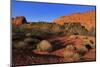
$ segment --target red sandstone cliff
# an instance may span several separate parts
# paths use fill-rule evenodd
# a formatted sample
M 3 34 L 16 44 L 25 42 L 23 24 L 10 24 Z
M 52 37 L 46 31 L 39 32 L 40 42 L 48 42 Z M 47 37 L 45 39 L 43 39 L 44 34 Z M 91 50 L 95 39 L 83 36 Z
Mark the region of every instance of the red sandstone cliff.
M 70 23 L 68 22 L 73 23 L 78 23 L 78 22 L 82 24 L 84 26 L 89 30 L 93 27 L 95 27 L 95 21 L 96 23 L 95 19 L 96 20 L 95 16 L 96 16 L 95 12 L 96 13 L 95 11 L 88 11 L 90 12 L 81 13 L 77 13 L 66 16 L 62 16 L 54 20 L 53 22 L 57 24 L 63 25 L 65 23 Z

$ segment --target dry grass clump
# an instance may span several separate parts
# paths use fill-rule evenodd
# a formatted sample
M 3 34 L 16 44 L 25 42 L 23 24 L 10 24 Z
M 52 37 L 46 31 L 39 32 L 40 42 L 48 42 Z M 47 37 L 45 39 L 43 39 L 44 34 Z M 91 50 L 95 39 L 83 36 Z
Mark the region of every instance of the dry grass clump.
M 66 46 L 65 49 L 72 50 L 76 49 L 75 48 L 72 44 L 70 44 Z
M 42 51 L 48 51 L 52 50 L 52 45 L 50 44 L 51 43 L 46 40 L 42 40 L 37 46 L 37 50 Z
M 76 45 L 76 50 L 81 54 L 82 54 L 88 51 L 88 49 L 83 45 L 78 45 L 77 47 Z
M 17 48 L 25 48 L 28 44 L 22 41 L 18 41 L 20 42 L 14 44 L 14 47 Z

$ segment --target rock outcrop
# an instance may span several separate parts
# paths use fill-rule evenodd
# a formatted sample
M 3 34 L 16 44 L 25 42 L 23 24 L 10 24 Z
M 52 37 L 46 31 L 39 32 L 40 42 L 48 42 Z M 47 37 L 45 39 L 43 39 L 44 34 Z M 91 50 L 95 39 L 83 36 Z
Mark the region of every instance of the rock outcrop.
M 13 25 L 20 25 L 26 23 L 27 23 L 26 18 L 23 16 L 16 16 L 18 17 L 12 18 L 12 21 L 11 21 Z
M 96 49 L 91 49 L 90 51 L 86 53 L 83 57 L 83 59 L 88 60 L 96 60 Z
M 93 11 L 88 11 L 90 12 L 81 13 L 77 13 L 66 16 L 62 16 L 54 20 L 53 22 L 57 24 L 64 25 L 64 23 L 70 23 L 68 22 L 73 23 L 80 23 L 84 26 L 89 30 L 94 27 L 95 27 L 95 19 L 96 21 L 95 14 L 97 12 Z

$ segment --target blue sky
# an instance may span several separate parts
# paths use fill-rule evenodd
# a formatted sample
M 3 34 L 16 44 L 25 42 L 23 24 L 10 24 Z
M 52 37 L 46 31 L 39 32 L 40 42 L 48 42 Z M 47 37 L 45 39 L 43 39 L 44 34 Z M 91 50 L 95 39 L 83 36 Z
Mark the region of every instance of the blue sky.
M 22 2 L 13 0 L 12 3 L 12 17 L 21 16 L 25 16 L 28 22 L 29 21 L 37 21 L 35 22 L 40 21 L 46 21 L 51 22 L 55 19 L 61 16 L 69 15 L 73 13 L 79 13 L 80 12 L 81 13 L 93 10 L 95 10 L 95 6 L 83 6 L 79 5 L 65 4 L 67 5 L 63 4 L 51 4 L 43 3 L 29 2 Z

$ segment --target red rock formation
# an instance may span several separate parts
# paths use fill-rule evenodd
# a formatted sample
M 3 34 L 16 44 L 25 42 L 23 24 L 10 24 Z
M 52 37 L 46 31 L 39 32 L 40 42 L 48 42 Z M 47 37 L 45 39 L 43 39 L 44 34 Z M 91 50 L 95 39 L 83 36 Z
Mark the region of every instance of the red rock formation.
M 23 16 L 17 16 L 16 18 L 12 18 L 12 24 L 15 25 L 20 25 L 27 22 L 25 17 Z
M 75 23 L 80 23 L 84 26 L 89 30 L 93 27 L 95 27 L 95 18 L 96 20 L 95 15 L 95 11 L 88 11 L 90 12 L 81 13 L 77 13 L 66 16 L 62 16 L 54 20 L 53 22 L 57 24 L 64 25 L 64 23 L 70 23 L 68 22 L 72 23 L 74 22 Z
M 64 49 L 60 49 L 53 52 L 50 54 L 62 57 L 64 57 L 68 55 L 69 56 L 74 55 L 75 51 L 71 50 L 69 50 L 62 48 Z
M 96 49 L 91 49 L 90 51 L 86 53 L 83 57 L 85 60 L 96 60 Z

